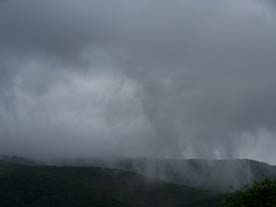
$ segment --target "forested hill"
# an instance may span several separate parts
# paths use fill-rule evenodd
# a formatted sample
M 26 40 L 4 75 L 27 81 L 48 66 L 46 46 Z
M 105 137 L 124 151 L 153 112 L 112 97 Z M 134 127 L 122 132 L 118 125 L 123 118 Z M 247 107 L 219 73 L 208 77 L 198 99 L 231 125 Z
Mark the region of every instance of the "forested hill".
M 149 179 L 129 171 L 89 167 L 64 167 L 42 166 L 33 166 L 19 165 L 6 162 L 0 162 L 0 197 L 1 207 L 47 207 L 51 206 L 60 207 L 76 207 L 80 206 L 115 207 L 136 207 L 153 206 L 160 207 L 176 206 L 215 207 L 220 205 L 220 197 L 213 192 L 204 191 L 188 187 L 165 182 L 154 179 Z
M 79 166 L 97 166 L 115 169 L 122 169 L 132 171 L 150 178 L 155 178 L 174 183 L 209 190 L 217 190 L 226 192 L 234 189 L 238 189 L 243 186 L 251 183 L 256 180 L 260 180 L 265 177 L 274 178 L 276 177 L 276 167 L 265 163 L 252 160 L 244 159 L 215 160 L 199 159 L 141 159 L 104 158 L 106 159 L 80 159 L 68 160 L 68 159 L 56 161 L 55 163 L 60 165 Z

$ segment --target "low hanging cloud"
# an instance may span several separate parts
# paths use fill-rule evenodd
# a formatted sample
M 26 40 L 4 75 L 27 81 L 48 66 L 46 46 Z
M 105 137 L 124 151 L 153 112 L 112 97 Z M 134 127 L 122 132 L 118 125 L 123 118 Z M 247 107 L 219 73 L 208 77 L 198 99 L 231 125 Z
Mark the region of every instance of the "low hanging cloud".
M 276 103 L 275 93 L 276 83 L 276 24 L 276 11 L 273 1 L 246 0 L 222 1 L 217 0 L 173 1 L 89 1 L 58 0 L 40 1 L 31 0 L 25 1 L 7 0 L 0 3 L 0 153 L 43 157 L 56 156 L 131 156 L 174 157 L 229 158 L 237 157 L 250 158 L 276 163 L 275 157 Z

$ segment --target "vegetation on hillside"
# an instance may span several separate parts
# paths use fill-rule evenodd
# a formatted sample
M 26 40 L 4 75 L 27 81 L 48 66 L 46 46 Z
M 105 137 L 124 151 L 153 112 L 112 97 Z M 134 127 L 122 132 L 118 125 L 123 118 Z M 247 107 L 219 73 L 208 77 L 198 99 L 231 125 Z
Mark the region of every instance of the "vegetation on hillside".
M 60 207 L 86 207 L 90 206 L 101 207 L 144 207 L 148 206 L 163 207 L 175 207 L 179 206 L 183 207 L 187 206 L 192 207 L 218 207 L 216 197 L 213 193 L 179 185 L 163 182 L 156 180 L 150 180 L 134 173 L 125 171 L 100 168 L 86 167 L 69 167 L 15 166 L 6 164 L 2 166 L 0 176 L 0 207 L 47 207 L 51 206 Z
M 51 206 L 60 207 L 87 207 L 91 206 L 102 207 L 145 207 L 149 206 L 162 207 L 221 207 L 224 200 L 225 207 L 276 207 L 276 180 L 266 178 L 266 179 L 254 182 L 251 186 L 247 186 L 236 192 L 229 194 L 220 195 L 216 193 L 161 181 L 147 178 L 132 172 L 121 170 L 92 167 L 65 167 L 43 166 L 14 164 L 14 162 L 0 161 L 0 207 L 47 207 Z
M 276 207 L 276 180 L 266 178 L 261 181 L 257 182 L 255 182 L 250 186 L 245 186 L 243 189 L 236 192 L 227 197 L 225 204 L 225 207 Z

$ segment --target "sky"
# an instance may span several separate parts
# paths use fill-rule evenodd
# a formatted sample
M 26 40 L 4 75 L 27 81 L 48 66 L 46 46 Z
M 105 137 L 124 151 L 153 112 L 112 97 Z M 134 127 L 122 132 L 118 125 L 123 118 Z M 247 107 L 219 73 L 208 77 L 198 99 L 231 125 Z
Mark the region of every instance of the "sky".
M 176 0 L 172 1 L 160 0 L 77 0 L 0 0 L 0 154 L 12 154 L 31 157 L 82 157 L 105 156 L 133 157 L 196 158 L 221 159 L 232 158 L 250 158 L 276 164 L 276 37 L 276 11 L 275 2 L 268 0 Z

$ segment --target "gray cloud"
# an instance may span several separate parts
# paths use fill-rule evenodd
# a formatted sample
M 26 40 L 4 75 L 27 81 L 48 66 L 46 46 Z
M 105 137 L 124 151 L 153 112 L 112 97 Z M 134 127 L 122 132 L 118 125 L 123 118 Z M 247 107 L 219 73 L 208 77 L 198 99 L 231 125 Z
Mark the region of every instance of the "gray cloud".
M 89 156 L 97 155 L 183 157 L 206 157 L 210 158 L 245 157 L 263 160 L 275 163 L 273 148 L 268 146 L 276 146 L 274 138 L 276 121 L 274 117 L 276 102 L 275 95 L 276 73 L 275 69 L 276 39 L 276 12 L 270 1 L 247 0 L 221 1 L 216 0 L 196 1 L 88 1 L 59 0 L 39 1 L 29 0 L 21 1 L 9 0 L 0 3 L 0 127 L 0 152 L 37 156 Z

